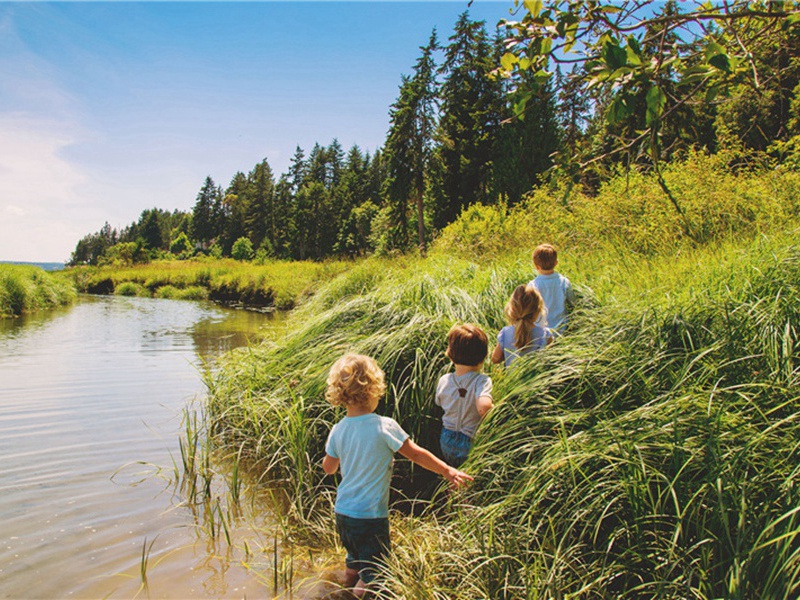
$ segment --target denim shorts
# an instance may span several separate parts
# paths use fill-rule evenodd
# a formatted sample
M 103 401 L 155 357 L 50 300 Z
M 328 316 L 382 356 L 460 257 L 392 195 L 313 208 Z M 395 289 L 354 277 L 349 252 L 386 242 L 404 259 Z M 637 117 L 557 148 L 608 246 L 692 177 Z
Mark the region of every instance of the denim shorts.
M 369 583 L 374 579 L 379 565 L 390 550 L 389 525 L 388 518 L 360 519 L 336 513 L 336 525 L 342 544 L 347 551 L 346 562 L 347 568 L 358 571 L 362 582 Z
M 457 468 L 466 461 L 471 447 L 471 438 L 465 434 L 447 429 L 443 428 L 440 438 L 440 445 L 443 456 L 446 462 L 453 467 Z

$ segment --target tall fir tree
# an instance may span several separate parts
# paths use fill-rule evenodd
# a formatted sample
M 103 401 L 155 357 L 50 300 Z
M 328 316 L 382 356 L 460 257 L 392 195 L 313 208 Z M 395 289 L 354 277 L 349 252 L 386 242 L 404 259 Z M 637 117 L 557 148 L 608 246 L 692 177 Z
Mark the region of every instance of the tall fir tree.
M 449 44 L 445 49 L 445 59 L 440 71 L 445 76 L 441 88 L 441 115 L 437 134 L 438 140 L 437 157 L 441 164 L 437 168 L 438 174 L 435 223 L 437 227 L 442 227 L 454 220 L 465 207 L 477 202 L 490 202 L 492 155 L 504 99 L 502 84 L 492 73 L 496 66 L 493 47 L 487 37 L 483 22 L 472 22 L 466 12 L 459 17 Z
M 218 195 L 219 191 L 211 176 L 207 176 L 205 181 L 197 197 L 192 213 L 192 226 L 191 231 L 193 239 L 198 242 L 205 248 L 215 236 L 218 229 L 218 225 L 215 221 L 215 207 L 219 201 Z
M 248 176 L 248 186 L 247 201 L 245 207 L 245 221 L 247 228 L 248 236 L 252 243 L 254 248 L 260 248 L 266 242 L 270 247 L 274 244 L 276 233 L 273 216 L 274 182 L 273 174 L 266 158 L 255 166 Z
M 421 253 L 425 253 L 425 225 L 424 212 L 425 174 L 430 159 L 433 134 L 436 123 L 435 117 L 437 92 L 436 67 L 433 54 L 438 47 L 435 29 L 426 46 L 421 47 L 422 54 L 415 64 L 413 77 L 403 77 L 399 97 L 392 106 L 390 113 L 390 127 L 384 150 L 388 177 L 386 183 L 387 196 L 391 207 L 391 219 L 393 223 L 393 233 L 390 237 L 392 246 L 403 249 L 409 245 L 409 202 L 416 209 L 418 246 Z

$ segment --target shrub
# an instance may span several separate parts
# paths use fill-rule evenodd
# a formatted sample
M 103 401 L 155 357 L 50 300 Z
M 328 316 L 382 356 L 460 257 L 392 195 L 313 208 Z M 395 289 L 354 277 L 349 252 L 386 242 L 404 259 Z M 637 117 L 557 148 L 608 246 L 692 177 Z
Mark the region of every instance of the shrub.
M 135 282 L 123 282 L 115 287 L 114 292 L 115 295 L 126 296 L 139 296 L 148 297 L 152 294 L 148 292 L 147 288 L 142 285 Z
M 253 257 L 253 248 L 252 243 L 247 237 L 240 237 L 233 243 L 231 257 L 241 261 L 251 260 Z

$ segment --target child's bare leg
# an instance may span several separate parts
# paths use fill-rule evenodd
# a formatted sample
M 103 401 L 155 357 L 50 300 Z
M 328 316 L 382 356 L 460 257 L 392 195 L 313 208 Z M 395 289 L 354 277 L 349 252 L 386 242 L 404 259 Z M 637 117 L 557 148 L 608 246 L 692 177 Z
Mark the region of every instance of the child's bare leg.
M 357 570 L 346 567 L 344 580 L 343 587 L 348 588 L 352 588 L 357 585 L 360 580 L 359 573 Z
M 369 585 L 359 578 L 353 589 L 353 595 L 357 598 L 363 598 L 369 590 Z

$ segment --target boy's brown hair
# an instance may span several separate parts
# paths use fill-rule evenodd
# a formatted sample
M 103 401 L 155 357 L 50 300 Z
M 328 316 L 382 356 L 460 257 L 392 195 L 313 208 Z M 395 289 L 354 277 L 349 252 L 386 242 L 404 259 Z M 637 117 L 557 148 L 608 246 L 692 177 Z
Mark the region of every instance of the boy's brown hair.
M 334 406 L 361 405 L 366 406 L 376 405 L 386 390 L 385 376 L 375 360 L 368 356 L 356 354 L 347 354 L 334 363 L 327 379 L 326 399 Z
M 550 244 L 541 244 L 534 249 L 532 258 L 535 266 L 543 270 L 550 270 L 554 269 L 557 263 L 557 250 Z
M 488 353 L 488 339 L 486 334 L 479 326 L 471 324 L 454 325 L 448 333 L 448 348 L 445 355 L 455 364 L 471 366 L 477 366 L 483 363 Z

